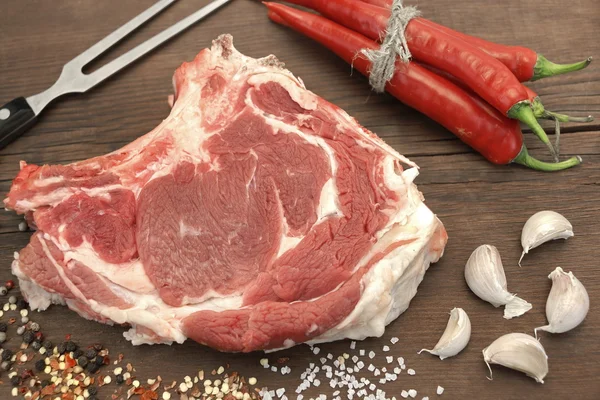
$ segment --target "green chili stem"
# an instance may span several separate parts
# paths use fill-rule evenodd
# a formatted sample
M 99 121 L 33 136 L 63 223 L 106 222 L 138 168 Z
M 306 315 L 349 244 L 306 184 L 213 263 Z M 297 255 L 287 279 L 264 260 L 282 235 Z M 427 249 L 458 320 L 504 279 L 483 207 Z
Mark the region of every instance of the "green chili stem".
M 536 115 L 537 118 L 557 120 L 555 121 L 564 122 L 588 123 L 594 121 L 594 117 L 590 115 L 583 117 L 574 117 L 567 115 L 553 112 L 548 110 L 544 110 L 544 112 L 539 117 Z
M 522 101 L 512 106 L 507 115 L 510 118 L 517 119 L 531 128 L 533 132 L 549 149 L 556 162 L 558 160 L 558 155 L 556 151 L 545 132 L 538 122 L 531 107 L 531 103 L 528 101 Z
M 544 78 L 581 70 L 587 67 L 592 61 L 592 57 L 590 57 L 585 60 L 576 63 L 570 64 L 557 64 L 550 61 L 540 54 L 539 53 L 536 63 L 534 67 L 534 74 L 530 81 L 533 81 Z
M 574 117 L 567 115 L 553 112 L 545 109 L 544 105 L 539 97 L 535 97 L 532 102 L 532 106 L 534 114 L 537 119 L 542 119 L 557 120 L 560 122 L 565 122 L 588 123 L 594 121 L 594 117 L 590 115 L 583 117 Z
M 567 169 L 578 165 L 582 163 L 582 157 L 576 156 L 564 161 L 555 163 L 549 163 L 538 160 L 531 156 L 529 154 L 525 146 L 523 146 L 520 152 L 517 156 L 513 161 L 514 162 L 535 170 L 547 172 L 558 171 Z

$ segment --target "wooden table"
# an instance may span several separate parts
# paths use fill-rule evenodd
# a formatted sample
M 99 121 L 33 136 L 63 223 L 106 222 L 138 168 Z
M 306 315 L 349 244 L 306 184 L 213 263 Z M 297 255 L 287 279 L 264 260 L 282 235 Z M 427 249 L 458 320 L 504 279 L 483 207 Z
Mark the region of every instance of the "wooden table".
M 390 325 L 384 336 L 359 343 L 357 347 L 376 351 L 378 366 L 386 364 L 381 349 L 394 336 L 401 338 L 388 354 L 405 357 L 408 366 L 416 369 L 416 376 L 401 374 L 398 380 L 383 387 L 389 395 L 413 388 L 433 399 L 438 384 L 445 388 L 444 399 L 600 399 L 600 264 L 598 260 L 600 209 L 600 124 L 579 125 L 567 124 L 563 127 L 562 154 L 583 156 L 584 165 L 562 173 L 544 174 L 516 166 L 493 166 L 441 127 L 387 95 L 374 95 L 364 79 L 326 50 L 288 30 L 270 23 L 260 2 L 238 0 L 88 94 L 66 97 L 48 108 L 38 125 L 16 142 L 0 152 L 0 192 L 6 193 L 22 159 L 30 163 L 67 163 L 110 152 L 151 130 L 167 115 L 172 73 L 182 62 L 190 59 L 220 33 L 233 33 L 237 49 L 254 58 L 274 53 L 313 91 L 341 107 L 423 168 L 417 182 L 428 204 L 444 222 L 450 238 L 443 259 L 431 267 L 408 311 Z M 0 14 L 0 102 L 37 93 L 51 84 L 67 61 L 152 4 L 154 0 L 122 1 L 113 0 L 45 1 L 3 1 Z M 596 0 L 579 0 L 568 3 L 556 0 L 463 1 L 433 0 L 417 4 L 426 16 L 445 25 L 498 42 L 526 45 L 556 61 L 569 62 L 600 54 L 599 30 L 600 8 Z M 268 357 L 288 357 L 292 373 L 285 376 L 261 369 L 259 361 L 263 354 L 232 355 L 219 353 L 190 342 L 181 345 L 132 347 L 122 336 L 123 329 L 86 321 L 61 306 L 32 317 L 41 323 L 47 336 L 57 341 L 68 332 L 81 343 L 101 342 L 109 345 L 112 353 L 122 352 L 136 367 L 138 377 L 147 378 L 161 374 L 164 379 L 177 379 L 226 364 L 274 389 L 284 386 L 292 399 L 301 371 L 318 358 L 304 345 Z M 522 374 L 496 366 L 491 382 L 480 351 L 500 335 L 511 332 L 533 333 L 533 328 L 545 324 L 544 306 L 551 285 L 546 275 L 557 266 L 573 271 L 588 289 L 592 306 L 586 321 L 574 331 L 560 335 L 540 335 L 549 356 L 550 372 L 543 386 Z M 524 317 L 509 321 L 502 319 L 502 311 L 474 297 L 464 282 L 463 267 L 473 248 L 485 242 L 497 246 L 502 255 L 510 289 L 535 305 Z M 600 114 L 600 68 L 594 64 L 585 71 L 533 83 L 549 109 L 576 115 Z M 548 208 L 562 213 L 574 224 L 575 238 L 545 245 L 527 256 L 521 269 L 517 264 L 522 224 L 535 212 Z M 450 308 L 463 307 L 471 317 L 473 332 L 468 348 L 457 357 L 443 361 L 426 354 L 417 356 L 418 349 L 435 345 L 445 326 Z M 12 254 L 26 245 L 31 233 L 17 230 L 20 218 L 9 212 L 0 214 L 0 279 L 9 279 Z M 125 42 L 111 57 L 178 21 L 207 2 L 200 0 L 183 0 Z M 338 355 L 349 351 L 349 341 L 321 345 L 321 352 Z M 528 133 L 526 143 L 534 154 L 543 158 L 546 150 Z M 0 384 L 0 398 L 9 398 L 9 384 Z M 332 392 L 325 381 L 315 394 Z M 17 347 L 16 338 L 5 345 Z

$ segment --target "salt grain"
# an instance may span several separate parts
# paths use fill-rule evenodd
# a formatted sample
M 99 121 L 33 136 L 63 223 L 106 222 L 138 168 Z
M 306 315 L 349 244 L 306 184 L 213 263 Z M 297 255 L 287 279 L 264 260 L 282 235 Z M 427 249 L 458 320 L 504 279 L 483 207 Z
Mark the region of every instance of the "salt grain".
M 412 369 L 408 369 L 407 373 L 410 375 L 414 375 L 416 374 L 415 370 L 411 368 Z
M 275 366 L 271 366 L 271 368 L 270 368 L 272 372 L 277 372 L 278 370 L 279 369 Z
M 411 398 L 415 398 L 417 394 L 417 391 L 414 389 L 410 389 L 408 392 L 408 393 Z
M 444 388 L 438 385 L 437 389 L 436 391 L 437 395 L 442 395 L 444 391 Z
M 370 351 L 369 354 L 369 358 L 372 359 L 375 357 L 375 353 L 374 351 Z
M 365 356 L 365 351 L 364 349 L 360 349 L 359 351 L 359 355 L 361 356 Z
M 350 349 L 354 350 L 356 346 L 356 341 L 351 341 L 350 345 Z
M 315 347 L 313 348 L 313 352 L 315 355 L 319 354 L 320 350 L 320 348 L 319 347 Z
M 385 347 L 384 345 L 382 349 L 384 352 L 388 352 L 390 350 L 389 346 L 385 345 Z
M 388 356 L 387 355 L 386 360 L 388 364 L 393 362 L 394 358 L 392 356 Z
M 402 390 L 401 395 L 404 398 L 408 398 L 408 392 L 406 390 Z
M 392 337 L 390 340 L 391 343 L 394 344 L 398 343 L 399 339 L 398 337 Z

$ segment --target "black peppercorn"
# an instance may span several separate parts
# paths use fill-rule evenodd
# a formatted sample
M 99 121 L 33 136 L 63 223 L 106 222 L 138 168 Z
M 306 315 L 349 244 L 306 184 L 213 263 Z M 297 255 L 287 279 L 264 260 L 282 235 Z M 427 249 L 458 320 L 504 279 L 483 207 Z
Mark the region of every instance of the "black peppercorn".
M 102 366 L 104 363 L 104 357 L 100 356 L 97 356 L 94 361 L 95 364 L 99 366 Z
M 67 341 L 69 342 L 66 342 L 66 350 L 69 352 L 73 352 L 77 350 L 78 349 L 78 345 L 71 341 Z
M 64 354 L 66 351 L 66 342 L 61 342 L 57 347 L 57 348 L 59 354 Z
M 28 330 L 29 331 L 24 332 L 22 339 L 24 343 L 29 344 L 30 344 L 34 341 L 35 337 L 35 335 L 32 331 Z
M 96 395 L 98 392 L 98 390 L 96 386 L 89 386 L 87 389 L 89 394 L 92 395 Z
M 28 302 L 22 298 L 18 300 L 16 304 L 17 304 L 18 309 L 24 309 L 28 308 Z
M 85 368 L 88 364 L 88 359 L 86 357 L 82 356 L 81 355 L 78 359 L 77 357 L 77 363 L 83 368 Z
M 88 349 L 87 351 L 86 349 L 85 355 L 88 359 L 92 359 L 96 357 L 97 353 L 94 349 Z
M 97 364 L 93 363 L 89 363 L 87 366 L 87 370 L 91 373 L 97 373 L 100 368 Z
M 6 332 L 8 327 L 8 325 L 4 322 L 0 322 L 0 332 Z
M 43 347 L 47 350 L 52 350 L 53 348 L 54 347 L 52 342 L 48 340 L 46 340 L 45 342 L 44 340 Z
M 10 383 L 11 381 L 12 386 L 19 386 L 21 382 L 21 380 L 20 376 L 17 375 L 10 378 Z
M 122 374 L 120 374 L 116 376 L 116 383 L 120 385 L 123 384 L 125 380 Z
M 51 382 L 49 380 L 45 379 L 46 380 L 42 380 L 41 383 L 41 387 L 43 388 L 49 385 L 50 385 Z
M 39 359 L 41 360 L 36 361 L 35 366 L 36 370 L 39 371 L 43 371 L 45 369 L 46 365 L 44 359 Z
M 2 354 L 2 359 L 3 361 L 7 361 L 11 360 L 12 357 L 14 353 L 9 349 L 4 349 L 3 353 Z
M 32 344 L 33 345 L 31 345 L 34 350 L 36 350 L 36 351 L 41 349 L 42 345 L 40 341 L 35 340 Z
M 84 352 L 80 349 L 77 349 L 77 350 L 73 352 L 73 358 L 77 359 L 83 356 Z

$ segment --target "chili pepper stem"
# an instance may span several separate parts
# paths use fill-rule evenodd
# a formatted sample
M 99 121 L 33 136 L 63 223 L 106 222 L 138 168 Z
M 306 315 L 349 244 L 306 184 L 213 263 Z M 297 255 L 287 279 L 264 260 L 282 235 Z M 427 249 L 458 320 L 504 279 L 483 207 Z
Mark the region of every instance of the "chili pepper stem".
M 524 123 L 531 128 L 534 134 L 545 144 L 546 144 L 555 160 L 558 161 L 558 155 L 556 151 L 542 127 L 539 124 L 534 114 L 530 101 L 521 101 L 512 106 L 506 115 L 510 118 L 516 119 Z
M 580 156 L 576 156 L 564 161 L 555 163 L 549 163 L 538 160 L 528 154 L 527 147 L 523 146 L 520 152 L 517 156 L 512 162 L 523 165 L 527 167 L 535 170 L 548 172 L 564 170 L 581 164 L 583 160 Z
M 559 152 L 560 154 L 560 122 L 557 118 L 555 121 L 555 142 L 554 146 L 558 154 Z
M 594 121 L 594 117 L 590 115 L 583 117 L 573 117 L 568 115 L 556 113 L 545 109 L 545 108 L 538 95 L 532 101 L 532 106 L 534 114 L 537 119 L 547 119 L 562 122 L 588 123 Z
M 587 67 L 592 61 L 592 57 L 590 57 L 585 60 L 576 63 L 570 64 L 557 64 L 550 61 L 540 54 L 537 59 L 536 63 L 534 67 L 534 74 L 530 81 L 533 81 L 544 78 L 581 70 Z
M 567 115 L 551 112 L 553 111 L 544 110 L 538 118 L 555 120 L 561 122 L 567 122 L 588 123 L 594 121 L 594 117 L 590 115 L 583 117 L 574 117 Z

